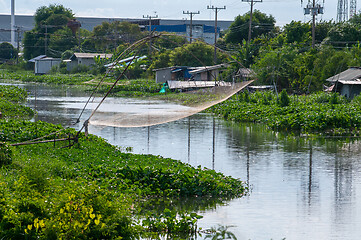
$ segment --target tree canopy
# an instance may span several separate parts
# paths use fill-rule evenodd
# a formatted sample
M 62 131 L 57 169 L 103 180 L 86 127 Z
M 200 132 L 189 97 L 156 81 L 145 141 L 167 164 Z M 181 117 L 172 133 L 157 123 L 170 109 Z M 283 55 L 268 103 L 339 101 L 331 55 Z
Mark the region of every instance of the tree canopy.
M 35 28 L 30 31 L 25 33 L 23 41 L 24 45 L 24 59 L 30 59 L 42 54 L 59 57 L 63 50 L 64 52 L 68 48 L 76 45 L 76 40 L 74 45 L 74 40 L 69 38 L 65 29 L 67 22 L 73 18 L 74 16 L 71 9 L 66 8 L 62 5 L 55 4 L 51 4 L 48 6 L 43 6 L 37 9 L 34 17 L 35 21 Z M 59 38 L 65 36 L 63 43 L 59 43 Z M 58 40 L 52 43 L 52 39 L 56 39 Z M 59 37 L 54 37 L 56 35 Z M 49 47 L 49 51 L 47 51 Z
M 8 60 L 14 58 L 16 58 L 18 53 L 16 48 L 14 48 L 11 44 L 7 42 L 4 42 L 0 44 L 0 61 L 3 60 Z
M 225 41 L 228 43 L 240 43 L 244 40 L 248 40 L 248 35 L 250 16 L 250 12 L 246 13 L 247 14 L 237 16 L 234 21 L 230 26 L 228 31 L 225 36 Z M 259 37 L 261 35 L 266 35 L 275 30 L 275 18 L 271 15 L 267 16 L 266 14 L 259 11 L 260 10 L 254 10 L 252 17 L 252 39 Z

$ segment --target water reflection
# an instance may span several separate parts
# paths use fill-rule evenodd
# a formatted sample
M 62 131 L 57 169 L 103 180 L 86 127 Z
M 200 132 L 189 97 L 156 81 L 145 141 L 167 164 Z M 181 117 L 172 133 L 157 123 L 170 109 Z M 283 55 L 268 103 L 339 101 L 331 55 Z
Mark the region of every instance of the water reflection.
M 207 203 L 197 203 L 193 200 L 190 204 L 178 207 L 195 206 L 204 216 L 199 225 L 205 229 L 219 225 L 225 226 L 234 225 L 232 232 L 240 239 L 329 239 L 359 239 L 361 219 L 361 197 L 360 193 L 361 183 L 360 167 L 361 151 L 360 139 L 354 138 L 304 138 L 269 131 L 265 126 L 252 124 L 236 124 L 223 121 L 206 114 L 198 114 L 189 118 L 170 123 L 144 128 L 125 128 L 90 126 L 89 132 L 106 138 L 110 143 L 124 147 L 132 147 L 135 153 L 160 155 L 177 159 L 195 166 L 201 165 L 246 181 L 252 190 L 250 195 L 240 199 L 234 199 L 224 206 L 220 206 L 217 202 L 209 203 L 213 208 L 207 211 Z M 43 87 L 23 86 L 30 92 L 31 100 L 28 106 L 36 106 L 39 112 L 38 119 L 69 126 L 80 127 L 74 124 L 87 97 L 75 89 L 58 89 Z M 88 109 L 85 115 L 90 113 L 91 109 Z

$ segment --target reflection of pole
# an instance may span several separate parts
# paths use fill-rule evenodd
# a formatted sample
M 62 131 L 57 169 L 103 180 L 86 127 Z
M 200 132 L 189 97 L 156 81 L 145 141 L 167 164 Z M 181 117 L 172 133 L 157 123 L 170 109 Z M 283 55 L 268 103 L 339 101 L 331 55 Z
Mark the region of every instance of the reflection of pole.
M 310 145 L 309 162 L 309 181 L 308 192 L 309 190 L 308 194 L 308 198 L 309 204 L 311 203 L 311 199 L 312 185 L 312 157 L 313 154 L 312 149 L 312 140 L 310 139 L 309 145 Z
M 213 135 L 212 150 L 212 168 L 214 171 L 215 167 L 215 117 L 213 117 Z
M 35 112 L 34 119 L 35 123 L 37 120 L 37 86 L 35 83 L 35 93 L 34 108 Z
M 149 150 L 150 146 L 149 148 L 150 144 L 150 128 L 148 125 L 147 130 L 147 151 L 149 155 Z
M 247 159 L 247 184 L 249 188 L 250 178 L 250 161 L 249 146 L 249 141 L 247 141 L 247 147 L 246 151 Z
M 190 117 L 188 117 L 188 163 L 190 163 L 190 140 L 191 142 L 190 137 Z

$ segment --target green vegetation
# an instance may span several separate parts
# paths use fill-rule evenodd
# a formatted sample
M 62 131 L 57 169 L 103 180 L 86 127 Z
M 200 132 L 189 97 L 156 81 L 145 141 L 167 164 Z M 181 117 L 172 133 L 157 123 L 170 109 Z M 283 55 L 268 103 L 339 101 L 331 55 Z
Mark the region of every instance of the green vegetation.
M 11 45 L 11 44 L 7 42 L 4 42 L 0 44 L 0 62 L 6 61 L 12 59 L 16 59 L 18 54 L 18 50 Z
M 17 87 L 12 86 L 0 85 L 0 110 L 1 116 L 0 118 L 5 119 L 13 118 L 24 119 L 30 119 L 34 114 L 34 113 L 31 109 L 20 104 L 25 102 L 27 96 L 27 92 L 24 90 Z
M 161 233 L 192 234 L 196 232 L 196 221 L 201 217 L 192 212 L 177 211 L 169 200 L 162 212 L 152 211 L 146 211 L 141 207 L 157 198 L 172 199 L 178 199 L 182 197 L 217 198 L 239 197 L 244 193 L 245 189 L 240 181 L 208 169 L 194 168 L 178 161 L 149 155 L 138 155 L 122 153 L 119 149 L 94 136 L 86 138 L 82 136 L 77 147 L 61 149 L 66 143 L 49 144 L 12 147 L 12 163 L 0 169 L 0 234 L 0 238 L 37 239 L 73 238 L 80 239 L 111 239 L 122 237 L 126 239 L 137 238 L 143 231 Z M 28 132 L 36 132 L 36 123 L 24 123 L 30 129 L 8 137 L 6 130 L 1 136 L 10 142 L 28 139 L 36 136 L 28 136 Z M 40 136 L 58 128 L 40 122 L 38 130 Z M 11 131 L 13 122 L 3 122 L 1 128 Z
M 104 140 L 92 135 L 86 137 L 81 133 L 74 146 L 69 149 L 68 142 L 54 142 L 32 145 L 12 146 L 13 143 L 28 142 L 35 139 L 48 140 L 72 137 L 78 133 L 73 129 L 64 129 L 60 126 L 39 121 L 33 122 L 9 118 L 0 120 L 0 159 L 0 239 L 122 239 L 157 238 L 161 235 L 174 236 L 182 239 L 198 234 L 197 220 L 202 217 L 194 212 L 235 197 L 241 197 L 247 190 L 241 181 L 211 170 L 199 167 L 195 168 L 182 162 L 157 156 L 124 153 L 118 148 L 109 144 Z M 17 105 L 24 100 L 25 92 L 17 87 L 2 86 L 0 92 L 1 97 Z M 193 205 L 183 206 L 189 200 Z
M 336 93 L 329 94 L 325 93 L 316 93 L 306 96 L 289 96 L 281 94 L 278 100 L 276 94 L 269 92 L 258 92 L 251 94 L 244 92 L 223 103 L 214 106 L 209 110 L 229 120 L 240 122 L 249 122 L 264 123 L 272 129 L 280 131 L 286 131 L 291 133 L 310 134 L 339 135 L 354 135 L 361 136 L 361 96 L 358 96 L 351 101 L 344 98 Z
M 58 84 L 67 85 L 82 84 L 87 81 L 89 81 L 95 78 L 96 78 L 96 76 L 89 74 L 61 74 L 39 75 L 35 75 L 33 72 L 29 71 L 12 71 L 4 69 L 0 71 L 0 79 L 7 80 L 15 80 L 23 82 L 45 83 L 50 84 Z

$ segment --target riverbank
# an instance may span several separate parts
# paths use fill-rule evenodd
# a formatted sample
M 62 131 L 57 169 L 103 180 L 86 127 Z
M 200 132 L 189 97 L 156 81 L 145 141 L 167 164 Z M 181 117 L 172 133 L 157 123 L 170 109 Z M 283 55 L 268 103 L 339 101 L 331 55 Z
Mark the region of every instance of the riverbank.
M 258 92 L 250 94 L 246 91 L 233 97 L 229 100 L 214 106 L 208 110 L 228 120 L 236 122 L 250 122 L 266 124 L 271 129 L 297 135 L 302 134 L 311 135 L 309 134 L 336 136 L 361 136 L 361 97 L 358 96 L 351 100 L 345 98 L 336 93 L 327 94 L 322 92 L 299 96 L 295 95 L 291 96 L 286 95 L 289 103 L 281 105 L 281 97 L 271 92 Z
M 92 135 L 85 137 L 82 133 L 77 144 L 70 148 L 66 147 L 69 141 L 12 147 L 8 144 L 22 142 L 44 136 L 48 139 L 55 139 L 51 132 L 57 132 L 56 138 L 66 138 L 77 133 L 72 129 L 64 129 L 60 126 L 39 121 L 33 122 L 8 119 L 0 120 L 1 130 L 0 138 L 7 143 L 2 144 L 0 160 L 0 238 L 35 239 L 73 238 L 80 239 L 116 239 L 120 237 L 128 239 L 166 234 L 174 236 L 190 236 L 198 232 L 197 221 L 201 217 L 194 212 L 205 207 L 210 207 L 229 199 L 242 196 L 247 190 L 241 181 L 202 167 L 195 168 L 175 160 L 149 155 L 141 155 L 126 153 L 102 139 Z M 183 203 L 197 198 L 197 204 L 191 204 L 185 208 Z M 182 207 L 178 207 L 177 200 Z
M 219 97 L 214 94 L 210 94 L 196 93 L 196 91 L 189 93 L 174 92 L 168 91 L 165 93 L 159 93 L 163 85 L 159 83 L 156 83 L 154 79 L 121 79 L 118 83 L 111 91 L 110 96 L 115 97 L 126 97 L 161 100 L 169 102 L 172 102 L 187 106 L 192 106 L 217 99 Z M 27 83 L 31 82 L 36 83 L 62 85 L 80 86 L 84 91 L 91 92 L 96 88 L 101 80 L 103 82 L 96 91 L 96 95 L 103 96 L 110 88 L 115 81 L 115 77 L 107 77 L 105 78 L 101 75 L 97 76 L 89 74 L 62 74 L 36 75 L 30 71 L 13 71 L 2 69 L 0 72 L 0 79 L 11 82 L 16 81 Z

